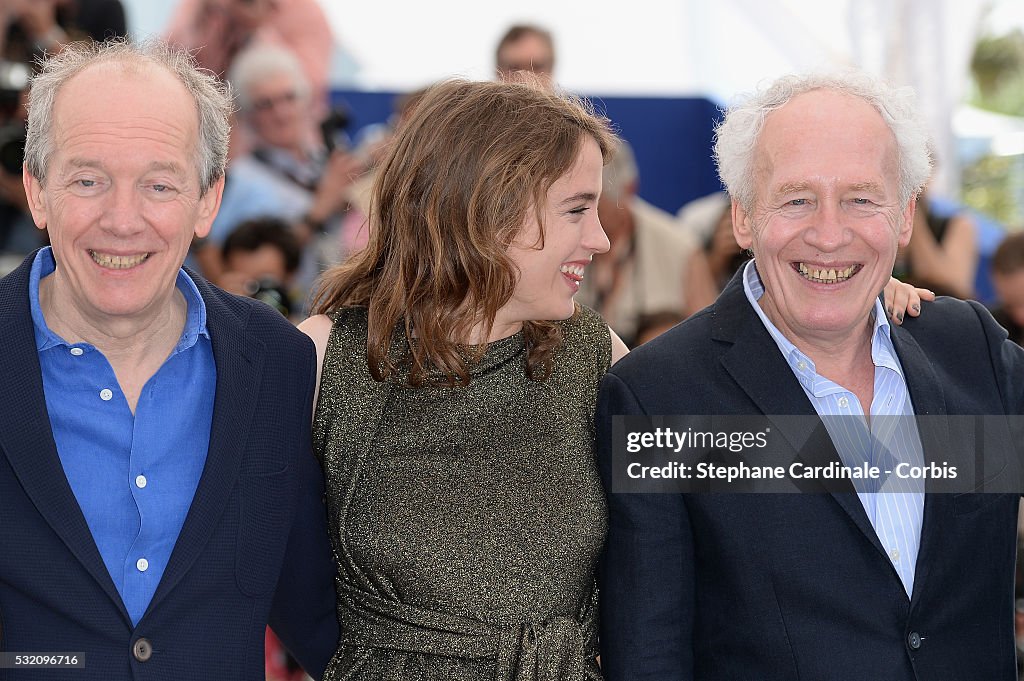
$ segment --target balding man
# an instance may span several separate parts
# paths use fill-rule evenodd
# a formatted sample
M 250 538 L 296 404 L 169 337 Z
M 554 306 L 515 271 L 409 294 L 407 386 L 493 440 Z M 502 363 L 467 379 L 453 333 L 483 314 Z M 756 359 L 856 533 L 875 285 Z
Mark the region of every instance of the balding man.
M 198 69 L 187 54 L 152 45 L 77 43 L 47 61 L 31 89 L 24 183 L 35 224 L 48 232 L 52 246 L 36 252 L 0 283 L 0 372 L 4 377 L 0 436 L 0 635 L 4 679 L 263 679 L 263 637 L 268 620 L 310 673 L 319 677 L 337 643 L 332 562 L 321 499 L 323 484 L 310 444 L 311 399 L 315 382 L 314 346 L 275 311 L 260 303 L 226 294 L 181 268 L 191 239 L 209 232 L 223 191 L 230 99 L 212 75 Z

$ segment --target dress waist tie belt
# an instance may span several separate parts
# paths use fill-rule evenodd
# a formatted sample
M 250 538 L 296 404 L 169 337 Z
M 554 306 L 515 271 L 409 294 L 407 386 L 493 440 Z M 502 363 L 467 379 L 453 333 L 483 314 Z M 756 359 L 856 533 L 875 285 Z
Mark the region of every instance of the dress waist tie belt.
M 571 617 L 556 616 L 541 622 L 527 622 L 507 627 L 501 627 L 444 613 L 419 608 L 349 588 L 339 602 L 339 617 L 342 633 L 342 644 L 413 653 L 475 659 L 494 659 L 496 663 L 495 681 L 549 681 L 599 679 L 587 661 L 597 655 L 595 642 L 587 643 L 580 623 Z

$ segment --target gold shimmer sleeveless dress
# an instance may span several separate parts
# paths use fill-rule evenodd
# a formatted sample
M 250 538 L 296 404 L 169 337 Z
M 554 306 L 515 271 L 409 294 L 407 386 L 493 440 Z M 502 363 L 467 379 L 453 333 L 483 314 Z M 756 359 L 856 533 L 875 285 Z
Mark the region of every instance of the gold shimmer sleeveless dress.
M 346 308 L 336 314 L 326 354 L 314 424 L 314 445 L 326 471 L 328 513 L 339 574 L 337 584 L 341 642 L 323 678 L 328 680 L 389 681 L 578 681 L 602 679 L 597 664 L 597 601 L 594 573 L 606 531 L 606 507 L 593 455 L 593 420 L 598 386 L 611 361 L 609 329 L 596 313 L 584 307 L 563 324 L 565 343 L 555 356 L 554 371 L 546 382 L 532 381 L 525 376 L 526 351 L 521 333 L 491 344 L 466 388 L 409 387 L 398 382 L 374 382 L 366 365 L 367 322 L 365 308 Z M 400 352 L 403 342 L 397 333 L 391 351 Z

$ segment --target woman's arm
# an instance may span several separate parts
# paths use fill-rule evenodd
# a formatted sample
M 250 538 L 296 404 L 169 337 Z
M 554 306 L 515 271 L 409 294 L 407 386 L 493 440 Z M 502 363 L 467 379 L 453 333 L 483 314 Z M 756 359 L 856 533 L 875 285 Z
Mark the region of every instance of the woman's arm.
M 325 315 L 316 315 L 305 320 L 299 324 L 298 328 L 309 336 L 313 341 L 316 347 L 317 361 L 317 367 L 316 388 L 314 394 L 314 413 L 316 408 L 325 355 L 333 323 L 331 319 Z

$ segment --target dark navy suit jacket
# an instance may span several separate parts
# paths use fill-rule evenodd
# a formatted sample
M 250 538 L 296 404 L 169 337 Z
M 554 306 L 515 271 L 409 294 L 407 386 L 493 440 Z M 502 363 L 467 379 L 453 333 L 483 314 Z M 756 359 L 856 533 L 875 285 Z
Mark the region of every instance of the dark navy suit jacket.
M 266 305 L 224 293 L 192 274 L 206 305 L 217 377 L 209 453 L 195 496 L 162 579 L 143 618 L 134 628 L 109 575 L 61 467 L 46 410 L 28 299 L 29 260 L 0 282 L 0 542 L 0 652 L 74 652 L 84 656 L 85 669 L 0 670 L 0 679 L 107 681 L 115 679 L 215 680 L 264 678 L 263 639 L 267 620 L 308 671 L 318 679 L 335 649 L 338 636 L 333 578 L 335 573 L 326 526 L 322 474 L 311 451 L 310 428 L 316 360 L 312 342 Z
M 1011 494 L 926 494 L 913 596 L 908 597 L 852 486 L 848 492 L 791 494 L 609 494 L 610 525 L 602 572 L 602 662 L 608 681 L 701 679 L 730 681 L 904 679 L 1015 680 L 1013 586 L 1018 497 Z M 613 414 L 808 415 L 806 422 L 821 424 L 798 382 L 744 295 L 741 271 L 711 307 L 631 354 L 614 366 L 603 382 L 598 409 L 598 455 L 603 481 L 611 491 L 611 427 Z M 891 333 L 917 414 L 1021 414 L 1024 403 L 1024 354 L 979 304 L 941 298 Z M 831 448 L 820 427 L 804 432 L 792 425 L 785 434 L 797 452 L 806 442 Z M 949 446 L 941 432 L 923 431 L 925 458 L 941 461 Z

